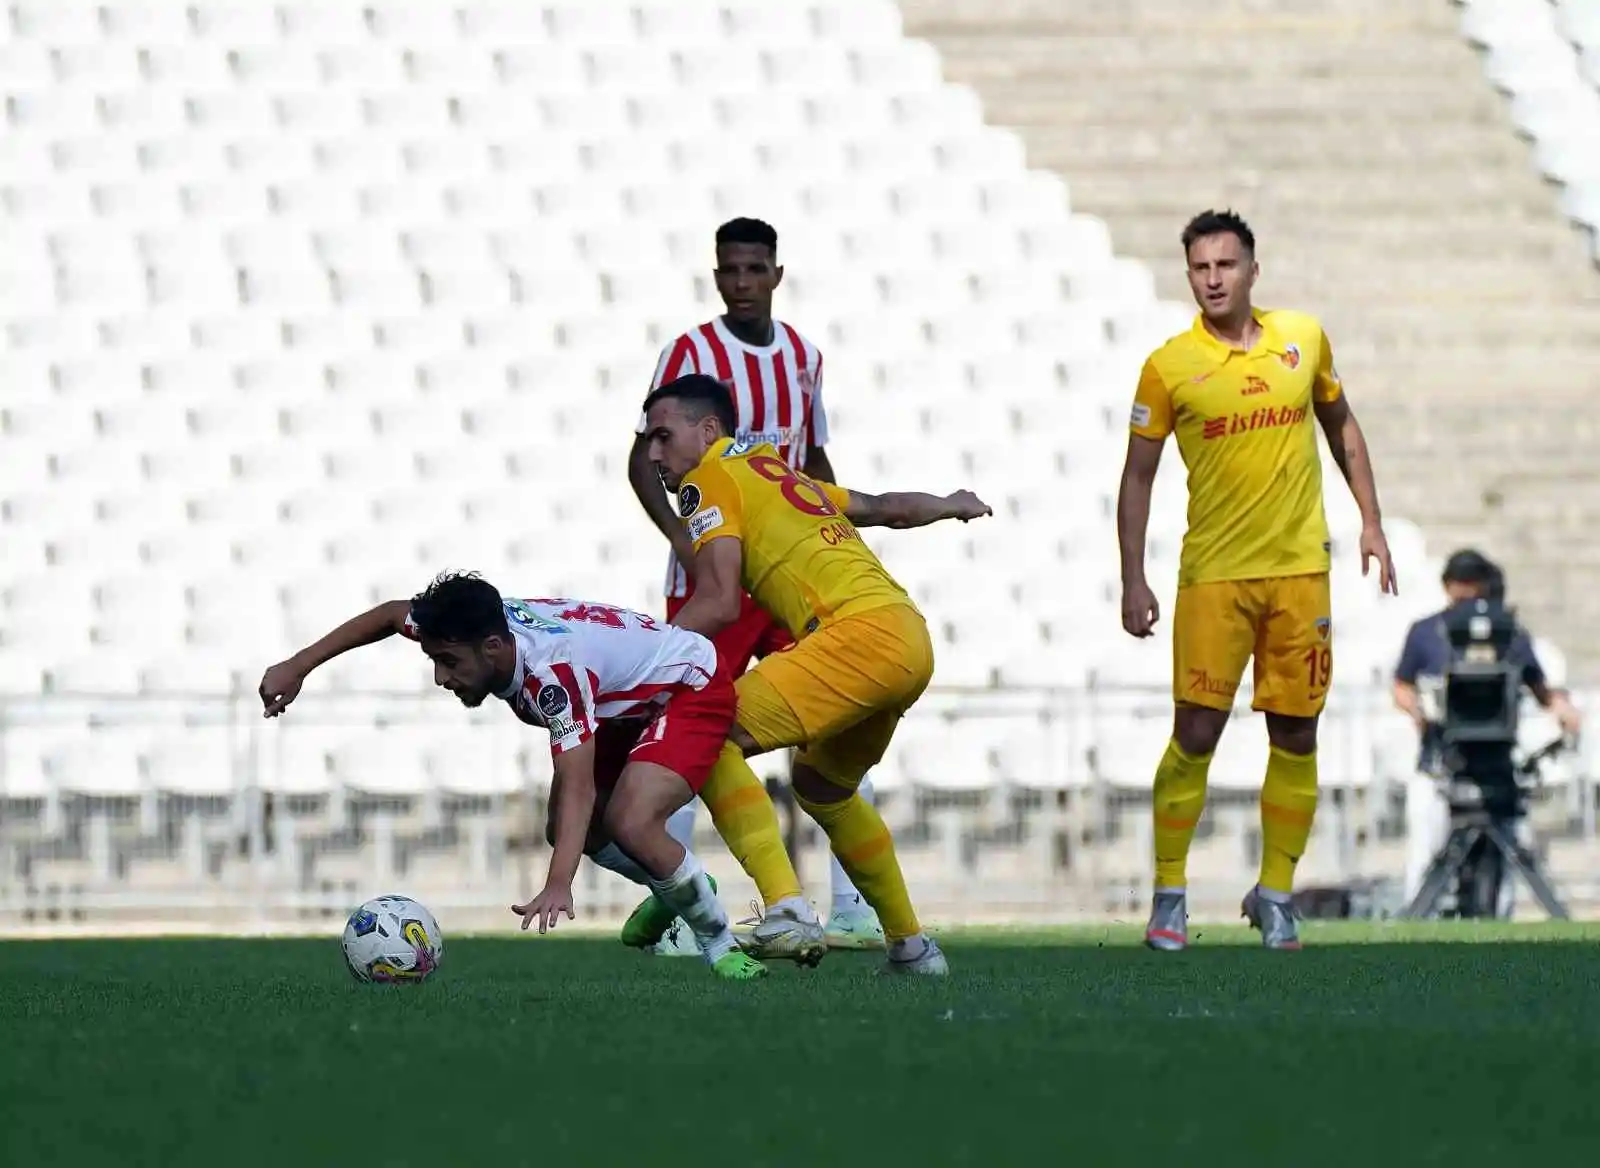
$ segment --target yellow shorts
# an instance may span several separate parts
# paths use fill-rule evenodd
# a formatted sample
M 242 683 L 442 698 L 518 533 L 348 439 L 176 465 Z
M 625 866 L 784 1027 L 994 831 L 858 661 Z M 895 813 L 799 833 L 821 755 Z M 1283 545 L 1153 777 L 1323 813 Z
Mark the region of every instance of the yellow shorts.
M 738 723 L 764 751 L 788 747 L 802 747 L 797 763 L 808 765 L 837 785 L 853 788 L 883 756 L 901 717 L 925 690 L 933 674 L 933 647 L 924 617 L 910 605 L 896 604 L 845 617 L 814 632 L 790 649 L 767 656 L 737 679 Z
M 1197 584 L 1179 587 L 1173 620 L 1173 694 L 1176 702 L 1230 710 L 1247 661 L 1254 655 L 1254 710 L 1308 718 L 1322 712 L 1332 675 L 1332 636 L 1329 576 L 1319 574 Z

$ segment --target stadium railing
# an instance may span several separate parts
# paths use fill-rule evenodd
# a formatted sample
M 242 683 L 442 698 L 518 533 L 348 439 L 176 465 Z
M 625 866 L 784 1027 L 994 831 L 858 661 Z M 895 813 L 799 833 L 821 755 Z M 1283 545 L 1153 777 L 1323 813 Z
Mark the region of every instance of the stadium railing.
M 0 922 L 97 926 L 209 922 L 272 929 L 326 919 L 383 887 L 408 887 L 459 918 L 497 927 L 508 889 L 535 886 L 547 858 L 543 821 L 551 766 L 544 737 L 498 710 L 451 711 L 435 693 L 311 689 L 284 719 L 265 721 L 253 692 L 111 698 L 85 693 L 0 698 Z M 933 689 L 908 719 L 872 780 L 920 899 L 945 919 L 1103 918 L 1136 907 L 1148 884 L 1150 775 L 1167 739 L 1170 701 L 1163 689 L 1123 687 Z M 1312 885 L 1394 880 L 1403 857 L 1403 789 L 1412 769 L 1414 738 L 1381 685 L 1345 685 L 1331 694 L 1321 744 L 1323 803 L 1301 876 Z M 1242 701 L 1213 768 L 1211 800 L 1190 867 L 1198 904 L 1222 905 L 1250 880 L 1260 845 L 1255 801 L 1266 753 L 1264 728 Z M 1597 770 L 1581 751 L 1548 771 L 1533 817 L 1542 851 L 1579 912 L 1597 849 Z M 632 906 L 637 890 L 586 864 L 583 893 L 593 921 L 609 920 Z M 701 814 L 699 844 L 733 904 L 751 891 Z M 802 819 L 794 837 L 807 883 L 826 879 L 825 843 Z M 1524 744 L 1537 746 L 1555 733 L 1534 711 L 1524 721 Z M 781 794 L 782 758 L 759 765 Z

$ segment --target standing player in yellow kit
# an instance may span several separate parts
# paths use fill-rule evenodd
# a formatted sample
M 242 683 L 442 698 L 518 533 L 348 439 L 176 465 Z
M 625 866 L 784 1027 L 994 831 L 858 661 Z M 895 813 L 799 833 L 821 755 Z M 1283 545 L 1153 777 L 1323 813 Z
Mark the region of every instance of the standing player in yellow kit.
M 669 489 L 674 489 L 694 553 L 695 591 L 673 622 L 711 637 L 738 617 L 744 591 L 783 625 L 797 641 L 794 648 L 768 656 L 737 680 L 737 722 L 701 797 L 714 810 L 723 784 L 747 789 L 754 779 L 745 757 L 787 747 L 800 747 L 791 776 L 798 803 L 823 827 L 842 865 L 882 922 L 892 972 L 943 975 L 946 960 L 916 919 L 890 834 L 881 817 L 855 790 L 864 773 L 881 760 L 899 720 L 927 687 L 933 672 L 933 649 L 924 616 L 861 539 L 857 526 L 917 527 L 947 519 L 968 520 L 992 513 L 971 491 L 940 496 L 910 492 L 874 496 L 815 481 L 788 466 L 770 445 L 733 441 L 736 415 L 728 390 L 712 378 L 694 374 L 660 386 L 645 402 L 649 455 Z M 736 835 L 724 834 L 732 850 L 742 854 Z
M 1189 506 L 1173 624 L 1174 731 L 1154 779 L 1155 890 L 1146 939 L 1151 948 L 1176 951 L 1187 946 L 1186 859 L 1205 800 L 1208 765 L 1228 719 L 1246 662 L 1254 656 L 1254 708 L 1264 712 L 1271 746 L 1261 797 L 1262 856 L 1258 880 L 1241 909 L 1269 949 L 1300 948 L 1291 900 L 1295 868 L 1308 841 L 1317 802 L 1316 728 L 1333 674 L 1328 542 L 1315 420 L 1361 511 L 1363 575 L 1376 559 L 1381 590 L 1397 591 L 1366 443 L 1336 373 L 1328 339 L 1317 319 L 1299 311 L 1253 309 L 1250 294 L 1258 273 L 1253 232 L 1237 214 L 1207 211 L 1190 221 L 1182 235 L 1190 285 L 1200 311 L 1191 328 L 1154 351 L 1145 363 L 1136 392 L 1118 508 L 1123 627 L 1134 637 L 1149 637 L 1160 610 L 1144 575 L 1144 550 L 1153 484 L 1165 438 L 1174 432 L 1188 473 Z

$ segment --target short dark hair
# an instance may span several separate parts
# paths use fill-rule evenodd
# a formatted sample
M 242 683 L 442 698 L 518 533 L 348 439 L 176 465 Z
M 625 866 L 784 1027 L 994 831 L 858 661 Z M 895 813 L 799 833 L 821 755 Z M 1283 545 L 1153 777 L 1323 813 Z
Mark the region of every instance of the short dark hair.
M 1184 228 L 1181 239 L 1186 259 L 1194 242 L 1201 238 L 1217 234 L 1230 233 L 1237 237 L 1247 254 L 1254 255 L 1256 243 L 1254 233 L 1242 217 L 1230 209 L 1221 211 L 1207 209 L 1193 217 Z
M 731 393 L 720 381 L 708 375 L 695 373 L 686 375 L 662 385 L 648 395 L 643 405 L 645 413 L 658 401 L 671 399 L 679 401 L 692 421 L 698 421 L 708 415 L 716 416 L 725 433 L 732 438 L 737 432 L 737 413 Z
M 1497 567 L 1484 555 L 1475 549 L 1465 548 L 1452 553 L 1445 562 L 1441 575 L 1441 582 L 1480 585 L 1489 585 L 1498 573 Z
M 740 217 L 724 223 L 716 230 L 715 245 L 719 247 L 725 244 L 742 244 L 765 245 L 776 259 L 778 237 L 775 229 L 769 224 L 759 219 Z
M 411 616 L 420 638 L 450 643 L 475 644 L 495 635 L 509 640 L 510 633 L 502 598 L 498 590 L 474 572 L 445 572 L 437 576 L 426 588 L 411 599 Z

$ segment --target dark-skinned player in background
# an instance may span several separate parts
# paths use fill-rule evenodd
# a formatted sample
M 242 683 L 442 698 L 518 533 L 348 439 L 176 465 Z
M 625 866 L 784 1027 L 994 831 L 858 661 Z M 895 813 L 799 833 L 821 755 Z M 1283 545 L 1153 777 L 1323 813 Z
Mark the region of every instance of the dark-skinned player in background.
M 820 350 L 794 327 L 773 317 L 773 297 L 783 278 L 775 228 L 757 219 L 737 218 L 721 225 L 715 233 L 715 283 L 726 312 L 685 332 L 662 348 L 650 389 L 695 372 L 714 377 L 729 389 L 737 414 L 737 440 L 770 443 L 789 465 L 817 481 L 836 481 L 826 448 L 829 435 L 823 396 L 823 359 Z M 647 456 L 641 418 L 629 461 L 629 480 L 644 509 L 672 546 L 666 574 L 666 616 L 671 621 L 693 594 L 694 582 L 687 567 L 694 561 L 675 507 Z M 825 939 L 834 948 L 877 948 L 883 945 L 882 927 L 835 855 L 831 862 L 831 908 L 825 924 Z M 783 627 L 746 596 L 738 618 L 717 635 L 717 648 L 737 677 L 755 660 L 793 644 Z M 622 932 L 625 943 L 664 954 L 693 955 L 696 951 L 662 906 L 649 900 L 640 905 Z M 690 847 L 696 810 L 689 804 L 668 823 L 675 837 Z M 859 793 L 870 804 L 873 794 L 870 777 L 863 780 Z

